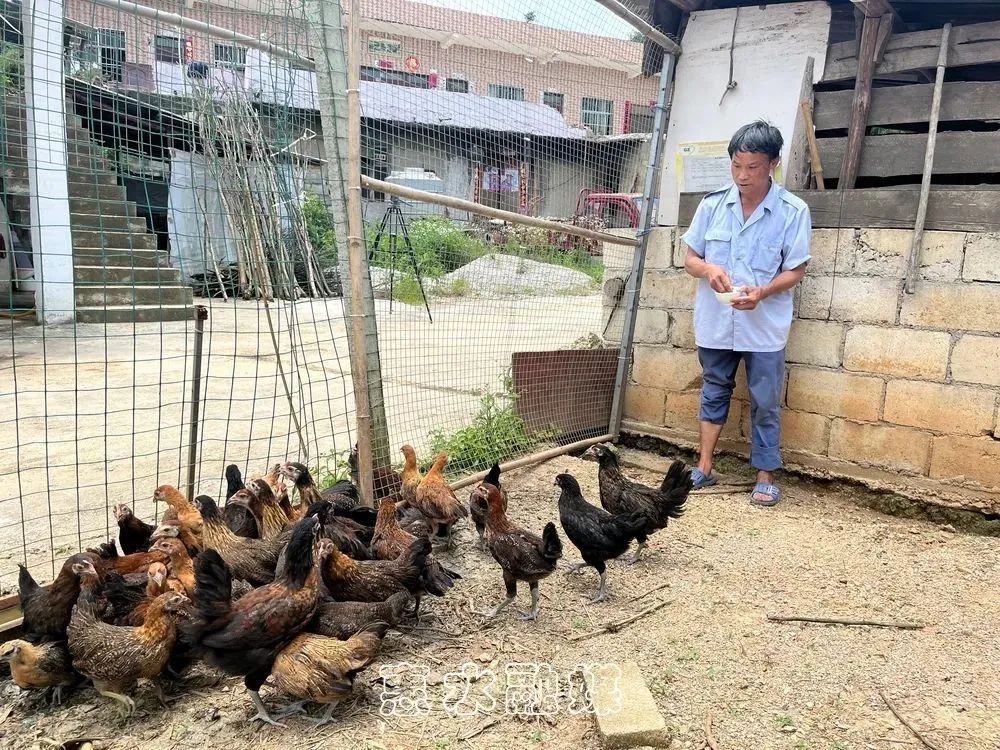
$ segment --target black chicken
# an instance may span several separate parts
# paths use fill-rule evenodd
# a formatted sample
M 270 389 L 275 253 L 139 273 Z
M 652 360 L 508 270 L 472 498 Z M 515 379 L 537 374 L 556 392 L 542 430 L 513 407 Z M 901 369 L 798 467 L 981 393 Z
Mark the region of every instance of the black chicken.
M 658 489 L 645 486 L 627 479 L 621 472 L 617 455 L 608 446 L 597 444 L 588 449 L 584 455 L 596 458 L 600 467 L 598 473 L 601 505 L 609 512 L 615 515 L 630 514 L 639 511 L 646 518 L 646 525 L 642 532 L 636 535 L 638 546 L 629 563 L 638 562 L 649 536 L 659 529 L 666 528 L 670 518 L 679 518 L 683 513 L 685 503 L 692 486 L 691 473 L 681 461 L 673 461 Z
M 480 549 L 485 551 L 485 540 L 484 535 L 486 526 L 487 510 L 487 501 L 473 490 L 470 494 L 469 504 L 470 514 L 479 537 Z M 499 464 L 494 463 L 482 483 L 490 484 L 500 490 L 503 501 L 503 510 L 507 511 L 507 493 L 500 483 L 500 476 L 501 472 Z
M 114 515 L 119 528 L 119 542 L 123 553 L 127 555 L 139 552 L 147 551 L 151 543 L 151 536 L 156 527 L 146 523 L 135 516 L 131 508 L 120 503 L 114 507 Z
M 245 487 L 241 472 L 239 468 L 236 464 L 229 464 L 225 470 L 225 476 L 227 483 L 226 502 L 237 492 Z
M 614 515 L 589 503 L 583 498 L 578 481 L 571 474 L 558 474 L 554 483 L 562 489 L 558 502 L 561 524 L 569 539 L 580 552 L 584 562 L 574 567 L 573 572 L 578 572 L 585 566 L 595 567 L 600 576 L 600 587 L 591 601 L 597 603 L 607 598 L 607 574 L 605 562 L 621 555 L 627 550 L 631 541 L 645 529 L 646 520 L 642 513 L 637 511 L 627 515 Z

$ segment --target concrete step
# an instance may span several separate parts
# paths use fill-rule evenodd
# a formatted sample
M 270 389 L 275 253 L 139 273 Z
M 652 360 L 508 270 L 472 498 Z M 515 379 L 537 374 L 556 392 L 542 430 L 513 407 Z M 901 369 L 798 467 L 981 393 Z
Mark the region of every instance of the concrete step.
M 102 267 L 107 266 L 123 268 L 148 269 L 169 268 L 167 254 L 155 249 L 136 249 L 114 248 L 86 247 L 75 245 L 73 251 L 74 266 L 81 267 Z
M 13 140 L 9 138 L 0 139 L 5 145 L 3 152 L 3 160 L 10 161 L 27 162 L 28 150 L 23 140 Z M 84 154 L 104 155 L 103 149 L 89 139 L 83 140 L 75 140 L 71 139 L 66 141 L 66 148 L 69 153 Z
M 70 164 L 68 171 L 68 182 L 73 183 L 117 185 L 118 181 L 116 172 L 110 169 L 100 170 L 93 170 L 86 166 Z M 28 181 L 28 172 L 27 165 L 5 164 L 3 170 L 0 174 L 5 181 Z
M 118 323 L 148 323 L 193 320 L 194 316 L 193 306 L 189 305 L 126 305 L 82 307 L 78 305 L 76 309 L 76 320 L 80 323 L 117 324 Z
M 126 192 L 123 186 L 106 182 L 97 183 L 93 181 L 86 182 L 74 181 L 71 177 L 68 188 L 71 198 L 77 198 L 120 202 L 126 200 Z M 26 177 L 18 179 L 10 179 L 4 180 L 3 186 L 6 193 L 11 196 L 30 196 L 29 184 Z
M 107 285 L 109 286 L 75 286 L 75 299 L 77 307 L 97 307 L 127 305 L 148 305 L 152 306 L 167 305 L 193 305 L 193 293 L 190 287 L 180 285 L 164 286 Z
M 73 227 L 72 231 L 73 247 L 141 249 L 152 250 L 156 249 L 156 239 L 154 235 L 145 232 L 109 231 L 104 231 L 88 229 L 80 229 Z
M 111 230 L 132 233 L 145 233 L 147 229 L 146 219 L 117 215 L 111 212 L 100 214 L 86 214 L 71 211 L 71 224 L 74 228 L 85 229 Z
M 83 265 L 74 263 L 74 278 L 78 289 L 89 286 L 118 286 L 123 285 L 146 286 L 182 286 L 180 273 L 177 269 L 166 267 L 140 267 L 118 266 Z
M 73 214 L 94 214 L 105 216 L 137 217 L 137 207 L 135 202 L 110 199 L 106 200 L 99 197 L 91 198 L 70 196 L 70 209 Z M 23 195 L 14 195 L 9 199 L 8 206 L 11 211 L 30 211 L 30 197 Z

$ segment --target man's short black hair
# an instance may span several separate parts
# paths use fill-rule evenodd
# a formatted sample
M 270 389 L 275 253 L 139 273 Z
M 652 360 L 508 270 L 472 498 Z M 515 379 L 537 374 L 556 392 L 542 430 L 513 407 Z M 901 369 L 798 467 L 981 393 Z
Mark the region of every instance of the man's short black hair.
M 783 139 L 778 128 L 762 120 L 757 120 L 738 129 L 732 137 L 728 147 L 728 153 L 731 159 L 737 152 L 750 153 L 766 153 L 771 160 L 778 159 L 783 145 Z

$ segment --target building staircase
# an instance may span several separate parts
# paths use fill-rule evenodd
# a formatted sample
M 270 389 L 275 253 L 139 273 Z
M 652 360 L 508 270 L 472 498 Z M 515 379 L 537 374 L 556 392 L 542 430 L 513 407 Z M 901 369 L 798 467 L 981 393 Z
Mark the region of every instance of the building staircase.
M 148 230 L 146 220 L 137 216 L 136 204 L 126 199 L 125 187 L 119 183 L 117 170 L 68 103 L 67 108 L 67 142 L 68 180 L 75 288 L 75 320 L 81 323 L 120 323 L 186 320 L 193 317 L 192 289 L 183 283 L 179 271 L 169 266 L 167 254 L 157 249 L 156 236 Z M 25 110 L 23 102 L 7 98 L 1 102 L 0 153 L 3 193 L 12 229 L 26 248 L 31 245 Z

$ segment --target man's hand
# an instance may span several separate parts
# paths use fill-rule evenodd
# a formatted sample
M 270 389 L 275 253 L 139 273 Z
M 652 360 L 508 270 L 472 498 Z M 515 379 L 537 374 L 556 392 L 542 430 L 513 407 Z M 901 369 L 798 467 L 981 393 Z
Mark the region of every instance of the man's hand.
M 717 292 L 729 292 L 733 290 L 731 281 L 725 269 L 719 265 L 704 263 L 703 276 L 709 283 L 711 288 Z
M 745 287 L 743 295 L 738 297 L 734 300 L 732 305 L 735 310 L 748 311 L 755 309 L 758 305 L 767 295 L 764 287 Z

